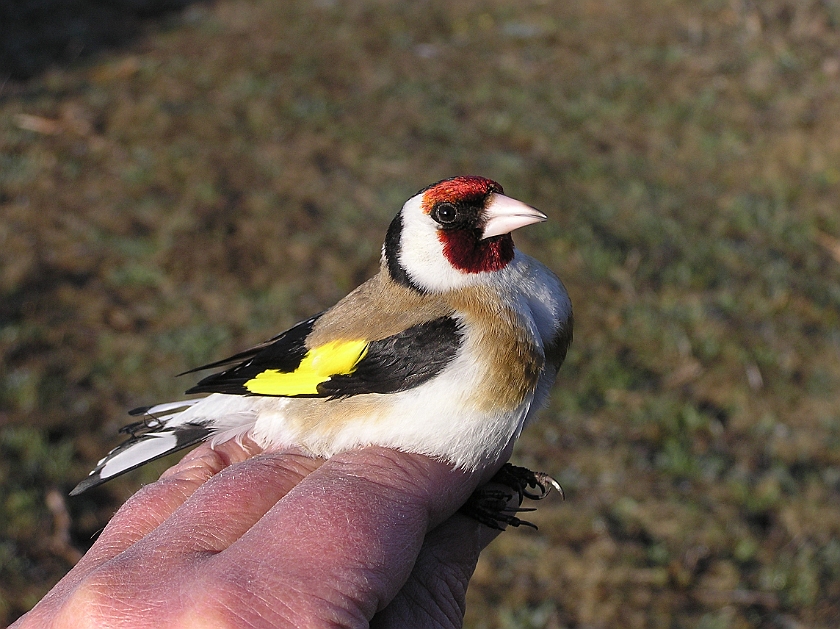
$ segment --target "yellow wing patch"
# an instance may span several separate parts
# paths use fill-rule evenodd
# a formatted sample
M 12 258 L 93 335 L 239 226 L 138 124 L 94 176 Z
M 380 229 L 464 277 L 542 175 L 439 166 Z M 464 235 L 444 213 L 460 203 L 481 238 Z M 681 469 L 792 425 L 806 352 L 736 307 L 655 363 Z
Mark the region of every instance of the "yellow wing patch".
M 362 360 L 367 352 L 368 341 L 331 341 L 309 351 L 294 372 L 287 372 L 271 369 L 262 372 L 243 384 L 250 393 L 262 395 L 287 396 L 317 394 L 317 384 L 328 381 L 332 376 L 351 374 L 360 360 Z

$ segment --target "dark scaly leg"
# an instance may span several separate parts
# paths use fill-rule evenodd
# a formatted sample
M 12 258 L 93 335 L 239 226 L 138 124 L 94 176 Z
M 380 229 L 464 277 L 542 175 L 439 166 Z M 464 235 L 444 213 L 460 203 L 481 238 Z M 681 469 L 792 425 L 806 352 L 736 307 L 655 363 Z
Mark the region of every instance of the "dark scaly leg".
M 522 525 L 537 528 L 534 524 L 519 518 L 517 514 L 536 510 L 532 508 L 514 508 L 507 505 L 513 496 L 518 496 L 520 505 L 525 498 L 533 500 L 543 500 L 554 487 L 560 494 L 561 498 L 565 499 L 564 492 L 558 482 L 545 472 L 533 472 L 526 468 L 506 463 L 496 474 L 488 484 L 476 490 L 461 508 L 460 512 L 492 528 L 502 530 L 507 526 L 518 527 Z

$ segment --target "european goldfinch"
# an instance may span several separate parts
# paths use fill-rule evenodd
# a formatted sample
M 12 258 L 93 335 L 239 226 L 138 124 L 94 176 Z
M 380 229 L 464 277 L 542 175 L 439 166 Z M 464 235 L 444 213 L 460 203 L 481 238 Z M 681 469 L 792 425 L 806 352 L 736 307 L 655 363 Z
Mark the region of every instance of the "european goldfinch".
M 333 306 L 260 345 L 186 373 L 225 367 L 200 381 L 185 393 L 206 396 L 134 410 L 143 419 L 122 429 L 131 437 L 104 457 L 71 494 L 78 494 L 154 459 L 209 439 L 214 444 L 247 436 L 268 450 L 293 449 L 318 457 L 329 457 L 344 450 L 377 445 L 428 455 L 469 471 L 491 467 L 545 401 L 572 338 L 572 307 L 562 282 L 541 263 L 515 249 L 510 231 L 547 219 L 540 211 L 504 195 L 500 184 L 478 176 L 457 176 L 428 186 L 407 201 L 391 223 L 382 250 L 380 272 Z

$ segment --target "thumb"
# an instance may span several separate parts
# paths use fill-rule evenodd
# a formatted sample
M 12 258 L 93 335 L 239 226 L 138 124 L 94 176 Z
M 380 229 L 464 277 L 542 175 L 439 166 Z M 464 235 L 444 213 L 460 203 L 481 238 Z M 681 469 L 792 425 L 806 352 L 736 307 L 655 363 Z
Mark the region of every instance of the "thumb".
M 481 552 L 500 534 L 502 530 L 489 527 L 466 515 L 457 513 L 427 534 L 409 579 L 387 607 L 375 615 L 370 624 L 372 629 L 400 629 L 406 627 L 421 629 L 462 628 L 466 599 L 466 592 Z M 520 506 L 520 497 L 512 492 L 507 506 L 513 510 Z

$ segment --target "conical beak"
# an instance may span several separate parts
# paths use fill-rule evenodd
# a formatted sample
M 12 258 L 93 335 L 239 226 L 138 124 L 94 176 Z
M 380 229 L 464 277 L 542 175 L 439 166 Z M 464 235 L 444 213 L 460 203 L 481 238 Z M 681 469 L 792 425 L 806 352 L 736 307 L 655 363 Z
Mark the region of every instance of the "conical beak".
M 494 194 L 489 205 L 485 210 L 486 219 L 482 239 L 509 233 L 518 228 L 531 224 L 547 220 L 547 216 L 534 208 L 521 202 L 501 194 Z

